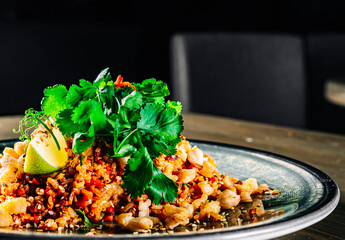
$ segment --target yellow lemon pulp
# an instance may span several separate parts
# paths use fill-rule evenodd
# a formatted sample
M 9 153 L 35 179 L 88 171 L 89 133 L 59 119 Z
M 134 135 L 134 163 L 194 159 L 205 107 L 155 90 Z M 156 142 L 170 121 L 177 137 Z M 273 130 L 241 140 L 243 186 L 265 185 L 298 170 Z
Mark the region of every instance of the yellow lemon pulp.
M 67 146 L 67 142 L 62 134 L 57 128 L 53 128 L 52 132 L 55 136 L 60 146 L 60 151 L 58 148 L 51 134 L 48 134 L 48 137 L 43 139 L 39 136 L 32 139 L 28 147 L 25 159 L 24 168 L 24 172 L 30 174 L 45 174 L 53 172 L 58 170 L 66 166 L 68 159 L 68 155 L 66 151 Z

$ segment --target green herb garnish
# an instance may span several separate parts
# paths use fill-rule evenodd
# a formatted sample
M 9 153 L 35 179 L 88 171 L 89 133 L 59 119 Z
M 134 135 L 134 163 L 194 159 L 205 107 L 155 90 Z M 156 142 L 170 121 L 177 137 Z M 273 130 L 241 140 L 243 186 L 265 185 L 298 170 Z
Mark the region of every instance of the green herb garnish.
M 181 133 L 183 129 L 183 119 L 180 113 L 182 108 L 181 103 L 172 101 L 165 102 L 164 98 L 170 94 L 166 84 L 153 78 L 145 80 L 141 83 L 133 83 L 123 82 L 120 75 L 116 81 L 111 80 L 111 74 L 105 68 L 92 83 L 82 79 L 78 85 L 73 85 L 68 89 L 62 85 L 45 88 L 42 103 L 42 109 L 44 114 L 53 118 L 61 132 L 68 137 L 73 137 L 73 152 L 82 153 L 93 144 L 97 137 L 101 137 L 109 144 L 113 143 L 107 154 L 112 157 L 120 157 L 131 156 L 126 167 L 123 185 L 132 198 L 136 198 L 146 193 L 155 205 L 161 202 L 173 202 L 177 196 L 177 185 L 167 177 L 155 166 L 153 159 L 157 157 L 162 153 L 169 156 L 176 153 L 176 146 L 181 140 Z
M 30 108 L 25 111 L 25 115 L 23 119 L 20 121 L 18 130 L 13 129 L 14 134 L 15 133 L 20 133 L 21 135 L 20 140 L 22 141 L 27 140 L 31 141 L 30 134 L 30 130 L 34 128 L 38 128 L 39 123 L 40 124 L 50 133 L 53 138 L 55 143 L 56 143 L 58 150 L 60 150 L 60 146 L 56 138 L 56 137 L 51 130 L 44 122 L 44 120 L 47 120 L 53 125 L 48 116 L 42 111 L 37 111 L 33 109 Z
M 89 229 L 93 228 L 95 224 L 92 224 L 84 212 L 85 211 L 83 211 L 79 209 L 77 209 L 76 212 L 83 220 L 85 227 L 85 228 Z

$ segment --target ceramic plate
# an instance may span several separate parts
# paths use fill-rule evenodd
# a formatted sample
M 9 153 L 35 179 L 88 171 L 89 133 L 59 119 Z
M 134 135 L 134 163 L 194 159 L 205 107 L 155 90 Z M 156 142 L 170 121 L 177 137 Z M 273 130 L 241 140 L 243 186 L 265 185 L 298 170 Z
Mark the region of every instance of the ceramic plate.
M 191 231 L 187 232 L 185 228 L 176 230 L 172 233 L 158 233 L 154 234 L 150 233 L 134 235 L 130 233 L 113 231 L 104 231 L 96 236 L 89 236 L 82 232 L 68 230 L 60 232 L 38 232 L 33 229 L 20 228 L 20 229 L 0 228 L 0 238 L 17 239 L 93 239 L 126 239 L 126 238 L 137 239 L 247 239 L 251 237 L 258 239 L 264 239 L 278 237 L 307 227 L 321 220 L 333 211 L 339 200 L 340 193 L 336 183 L 326 174 L 315 168 L 299 161 L 286 157 L 275 154 L 247 148 L 223 144 L 200 141 L 191 141 L 191 145 L 196 145 L 206 153 L 211 155 L 216 161 L 218 170 L 224 174 L 228 174 L 242 180 L 252 177 L 257 179 L 260 184 L 268 184 L 270 188 L 279 190 L 280 194 L 275 197 L 263 201 L 266 210 L 270 210 L 274 209 L 277 212 L 284 212 L 284 214 L 278 215 L 272 214 L 269 218 L 255 223 L 247 223 L 240 226 L 221 225 L 220 227 L 219 223 L 208 223 L 204 231 Z M 0 142 L 0 150 L 7 146 L 13 146 L 14 140 Z

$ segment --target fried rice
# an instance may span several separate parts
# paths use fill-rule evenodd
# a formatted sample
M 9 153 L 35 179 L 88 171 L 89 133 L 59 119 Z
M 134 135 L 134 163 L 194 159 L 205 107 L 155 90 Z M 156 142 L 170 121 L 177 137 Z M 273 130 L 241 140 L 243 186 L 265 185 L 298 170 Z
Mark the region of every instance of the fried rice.
M 193 221 L 224 221 L 225 217 L 222 211 L 228 209 L 233 209 L 243 202 L 252 202 L 255 194 L 278 194 L 278 191 L 273 191 L 265 184 L 258 185 L 257 180 L 252 178 L 242 181 L 228 175 L 223 175 L 217 170 L 215 160 L 200 149 L 190 144 L 183 136 L 177 147 L 177 154 L 170 156 L 162 155 L 153 161 L 163 173 L 178 185 L 178 196 L 174 202 L 154 205 L 146 194 L 134 200 L 129 196 L 123 186 L 124 171 L 129 157 L 117 158 L 108 157 L 106 153 L 110 146 L 101 138 L 97 138 L 93 145 L 81 154 L 74 153 L 72 149 L 72 139 L 67 139 L 68 146 L 65 150 L 68 154 L 69 160 L 67 166 L 60 170 L 50 174 L 42 175 L 34 175 L 26 174 L 23 169 L 25 158 L 25 149 L 28 145 L 28 141 L 18 142 L 11 148 L 5 148 L 0 158 L 0 227 L 32 227 L 48 231 L 66 228 L 71 229 L 82 227 L 86 222 L 78 212 L 82 211 L 92 223 L 113 222 L 122 228 L 134 232 L 143 232 L 158 226 L 169 229 L 173 229 L 180 225 L 185 225 Z M 262 205 L 258 204 L 253 206 L 250 217 L 253 221 L 266 213 Z M 41 127 L 34 132 L 31 137 L 44 133 L 45 129 Z

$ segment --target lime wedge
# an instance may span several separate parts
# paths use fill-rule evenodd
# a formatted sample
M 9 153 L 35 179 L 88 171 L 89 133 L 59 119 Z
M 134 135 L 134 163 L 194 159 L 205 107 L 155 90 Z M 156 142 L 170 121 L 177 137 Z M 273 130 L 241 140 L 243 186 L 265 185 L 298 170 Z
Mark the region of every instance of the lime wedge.
M 68 159 L 68 155 L 65 149 L 67 148 L 67 144 L 65 139 L 61 132 L 57 128 L 53 128 L 52 132 L 55 136 L 60 146 L 60 151 L 58 148 L 51 134 L 48 134 L 48 137 L 43 138 L 42 136 L 38 136 L 31 140 L 27 150 L 24 165 L 24 172 L 30 174 L 45 174 L 53 172 L 58 170 L 66 166 Z

